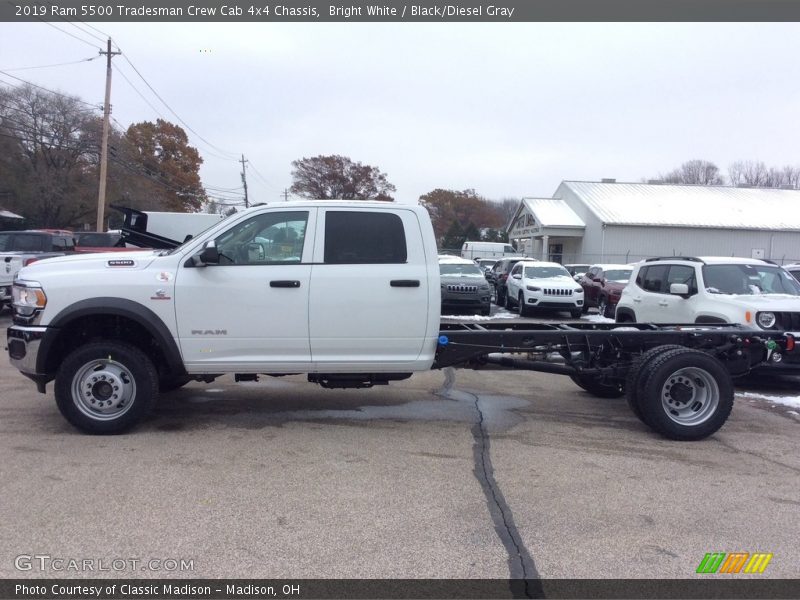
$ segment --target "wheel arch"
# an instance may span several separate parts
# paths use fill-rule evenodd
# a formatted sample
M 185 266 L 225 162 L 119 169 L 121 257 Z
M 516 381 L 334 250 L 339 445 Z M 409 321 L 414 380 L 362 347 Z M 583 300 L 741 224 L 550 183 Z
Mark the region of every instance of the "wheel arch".
M 95 339 L 112 339 L 132 344 L 151 356 L 159 371 L 179 375 L 186 374 L 181 355 L 174 338 L 161 318 L 148 308 L 132 300 L 110 297 L 99 297 L 80 301 L 64 309 L 55 316 L 48 326 L 55 333 L 44 337 L 37 360 L 37 371 L 41 373 L 54 374 L 57 369 L 60 358 L 79 345 Z
M 636 317 L 634 312 L 631 308 L 625 307 L 621 307 L 617 304 L 616 312 L 615 317 L 616 322 L 637 322 Z M 627 320 L 630 319 L 630 321 Z

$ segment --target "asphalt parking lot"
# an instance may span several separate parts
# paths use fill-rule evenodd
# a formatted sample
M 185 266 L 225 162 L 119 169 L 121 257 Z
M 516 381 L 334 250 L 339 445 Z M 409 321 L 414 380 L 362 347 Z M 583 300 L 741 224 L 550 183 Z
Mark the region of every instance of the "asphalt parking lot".
M 800 456 L 798 449 L 800 414 L 768 398 L 793 393 L 793 382 L 775 383 L 780 389 L 755 387 L 739 395 L 729 423 L 711 439 L 692 443 L 671 442 L 654 435 L 631 414 L 623 400 L 599 400 L 583 392 L 564 377 L 526 372 L 461 370 L 426 373 L 393 385 L 365 390 L 323 390 L 297 376 L 239 383 L 226 376 L 211 384 L 193 383 L 165 397 L 147 423 L 127 435 L 96 437 L 79 434 L 64 421 L 54 405 L 51 385 L 43 396 L 4 359 L 0 361 L 0 577 L 112 576 L 117 577 L 368 578 L 691 578 L 706 552 L 772 552 L 774 557 L 763 575 L 745 577 L 795 578 L 800 570 Z M 192 560 L 192 571 L 127 568 L 109 573 L 19 569 L 19 556 L 35 554 L 70 559 Z

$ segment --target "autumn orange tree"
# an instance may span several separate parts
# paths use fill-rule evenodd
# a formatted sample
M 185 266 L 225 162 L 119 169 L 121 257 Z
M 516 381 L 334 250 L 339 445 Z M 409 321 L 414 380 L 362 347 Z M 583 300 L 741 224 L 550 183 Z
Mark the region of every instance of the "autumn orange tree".
M 161 119 L 154 122 L 143 122 L 130 125 L 125 134 L 120 165 L 148 180 L 150 184 L 149 189 L 157 196 L 161 211 L 198 211 L 206 200 L 206 194 L 200 179 L 199 168 L 203 161 L 197 149 L 189 145 L 186 133 L 180 126 Z
M 491 229 L 496 231 L 490 237 L 502 237 L 498 230 L 506 225 L 503 209 L 502 205 L 493 202 L 479 195 L 472 189 L 460 191 L 441 189 L 436 189 L 420 197 L 420 203 L 427 209 L 430 214 L 439 247 L 451 247 L 457 239 L 471 235 L 473 240 L 476 236 L 474 232 L 478 229 Z M 467 233 L 471 223 L 476 229 Z
M 353 161 L 348 157 L 338 155 L 320 156 L 296 160 L 291 163 L 293 168 L 292 175 L 293 181 L 290 192 L 307 198 L 324 199 L 366 200 L 393 201 L 391 193 L 396 191 L 396 187 L 388 181 L 387 176 L 376 167 Z

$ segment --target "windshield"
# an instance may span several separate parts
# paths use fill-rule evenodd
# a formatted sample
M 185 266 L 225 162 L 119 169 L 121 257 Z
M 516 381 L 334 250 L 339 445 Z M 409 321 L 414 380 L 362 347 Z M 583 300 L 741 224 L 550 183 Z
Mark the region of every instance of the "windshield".
M 536 266 L 525 267 L 524 272 L 525 277 L 530 279 L 559 277 L 563 276 L 566 277 L 570 277 L 569 273 L 565 268 L 560 266 L 556 267 Z
M 619 269 L 617 270 L 610 270 L 605 272 L 606 280 L 621 282 L 627 282 L 630 278 L 633 269 Z
M 470 276 L 477 276 L 484 277 L 477 265 L 471 264 L 460 264 L 456 263 L 454 264 L 440 264 L 440 274 L 443 275 Z
M 706 289 L 710 293 L 736 295 L 785 294 L 796 296 L 800 295 L 800 286 L 790 274 L 779 267 L 764 265 L 749 265 L 743 264 L 723 265 L 704 265 L 703 270 L 703 277 Z

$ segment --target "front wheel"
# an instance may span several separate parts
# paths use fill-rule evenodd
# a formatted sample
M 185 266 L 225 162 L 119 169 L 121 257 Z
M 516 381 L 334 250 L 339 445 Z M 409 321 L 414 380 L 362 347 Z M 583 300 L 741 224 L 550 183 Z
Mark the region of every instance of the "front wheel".
M 67 355 L 57 372 L 54 389 L 57 406 L 64 417 L 75 427 L 89 434 L 113 434 L 128 430 L 142 420 L 153 407 L 158 395 L 159 380 L 157 371 L 148 357 L 136 347 L 121 342 L 105 341 L 81 346 Z
M 578 309 L 574 309 L 570 310 L 570 315 L 572 319 L 577 319 L 581 317 L 583 310 L 579 308 Z
M 524 295 L 521 291 L 517 300 L 518 306 L 518 312 L 520 317 L 528 317 L 530 314 L 530 309 L 526 305 Z

